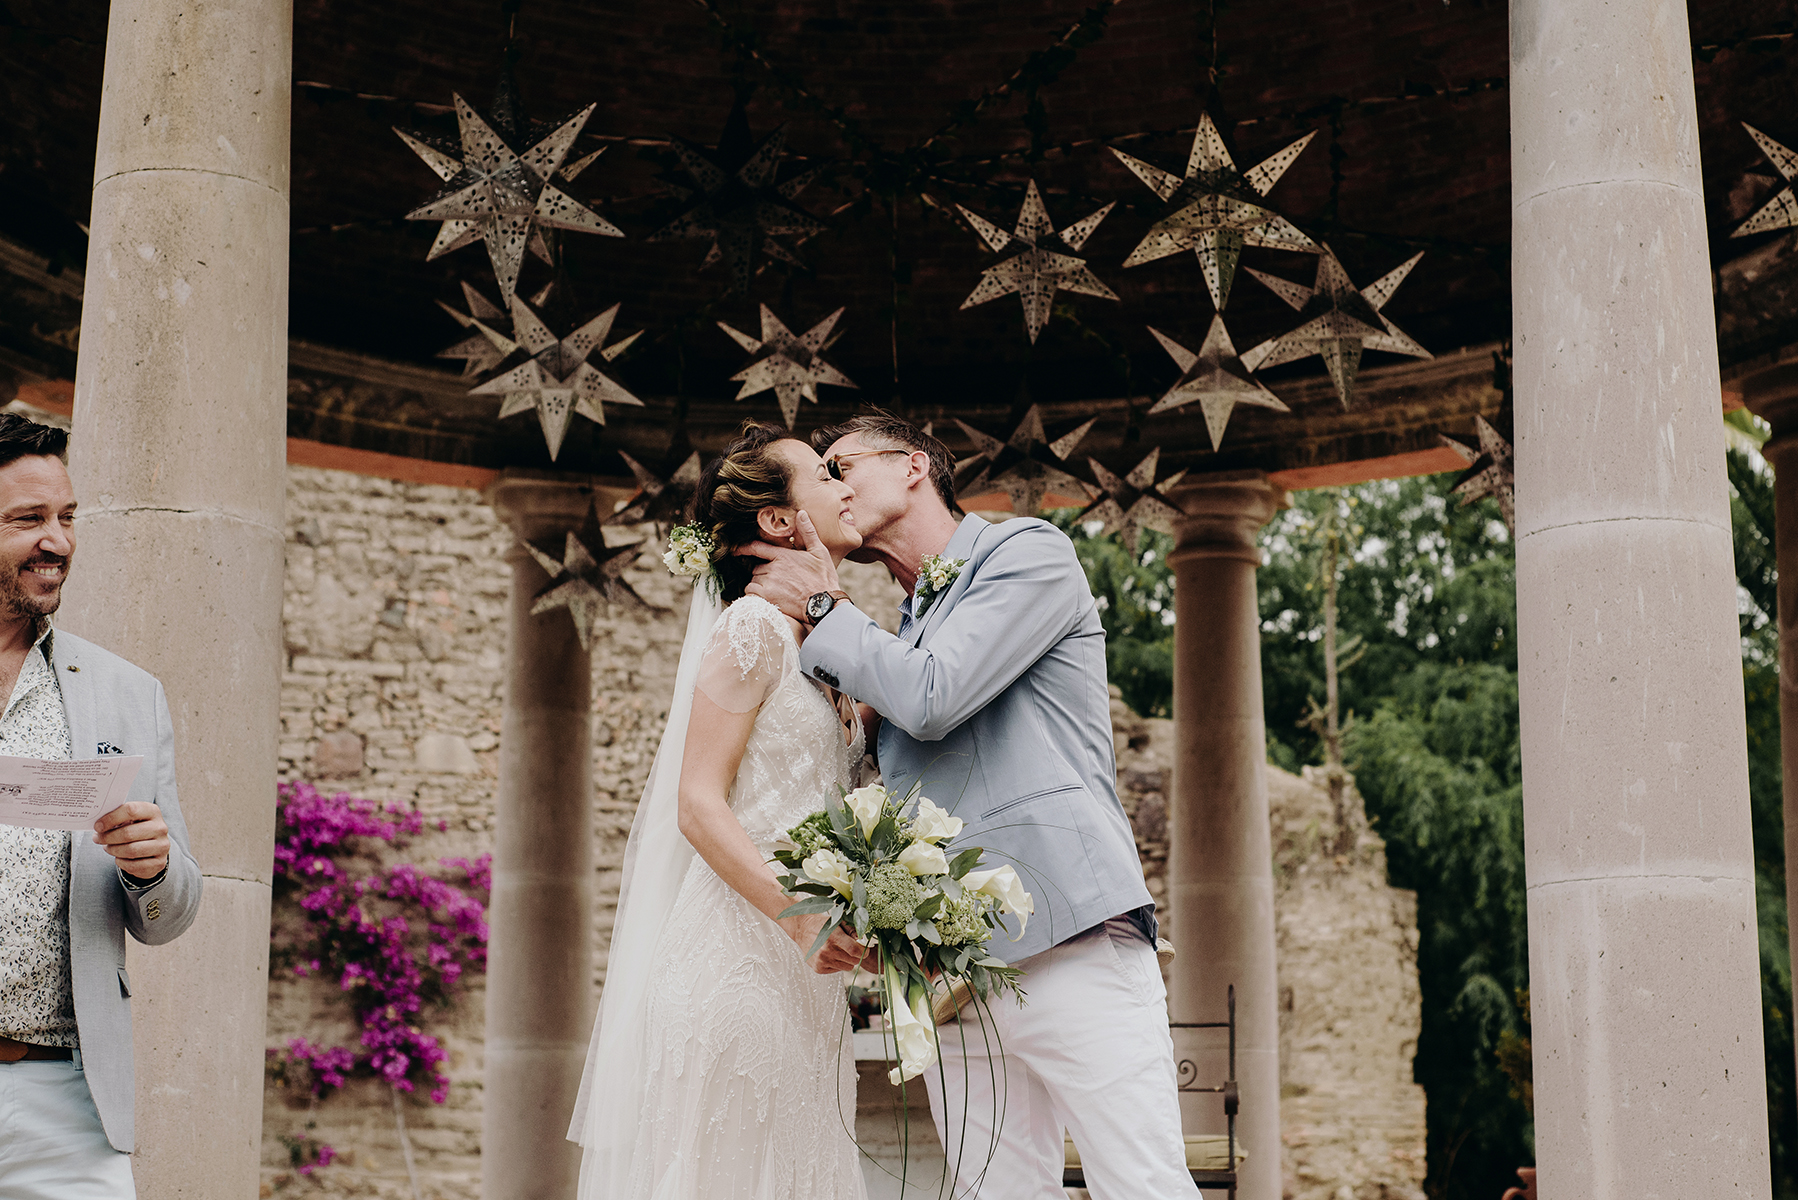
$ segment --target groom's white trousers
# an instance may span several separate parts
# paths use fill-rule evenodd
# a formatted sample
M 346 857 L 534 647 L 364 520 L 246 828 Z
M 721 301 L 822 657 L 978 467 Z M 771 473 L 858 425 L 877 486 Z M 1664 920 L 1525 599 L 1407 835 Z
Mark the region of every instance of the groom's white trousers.
M 1065 1200 L 1063 1130 L 1067 1129 L 1079 1150 L 1093 1200 L 1156 1200 L 1197 1194 L 1186 1164 L 1165 992 L 1154 949 L 1128 919 L 1119 917 L 1019 963 L 1027 1004 L 1008 997 L 993 999 L 987 1025 L 970 1005 L 960 1022 L 939 1027 L 942 1069 L 925 1072 L 933 1115 L 956 1181 L 956 1195 L 989 1200 Z

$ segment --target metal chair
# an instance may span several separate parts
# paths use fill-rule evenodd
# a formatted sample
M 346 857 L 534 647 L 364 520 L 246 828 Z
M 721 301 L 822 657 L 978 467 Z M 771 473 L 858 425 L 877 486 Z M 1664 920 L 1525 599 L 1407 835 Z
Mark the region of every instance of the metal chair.
M 1227 1022 L 1170 1022 L 1169 1029 L 1203 1029 L 1220 1028 L 1228 1030 L 1228 1071 L 1226 1080 L 1218 1086 L 1200 1086 L 1194 1082 L 1198 1075 L 1197 1065 L 1190 1058 L 1177 1059 L 1177 1091 L 1188 1093 L 1216 1093 L 1222 1096 L 1227 1128 L 1227 1169 L 1223 1170 L 1189 1167 L 1193 1182 L 1202 1190 L 1226 1190 L 1230 1200 L 1235 1200 L 1238 1185 L 1236 1123 L 1240 1105 L 1240 1097 L 1235 1072 L 1236 1037 L 1234 984 L 1227 991 Z M 1084 1166 L 1070 1165 L 1064 1168 L 1063 1187 L 1085 1187 Z

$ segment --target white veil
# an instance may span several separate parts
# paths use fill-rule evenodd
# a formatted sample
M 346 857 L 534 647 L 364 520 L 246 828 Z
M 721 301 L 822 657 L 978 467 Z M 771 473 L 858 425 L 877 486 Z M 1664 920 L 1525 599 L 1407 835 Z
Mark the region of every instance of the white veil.
M 678 794 L 680 770 L 699 669 L 713 629 L 724 608 L 711 577 L 702 575 L 696 582 L 666 727 L 635 815 L 626 848 L 606 976 L 584 1072 L 567 1137 L 585 1147 L 577 1195 L 582 1200 L 601 1200 L 624 1193 L 641 1116 L 646 1062 L 646 997 L 657 959 L 660 935 L 695 852 L 678 829 Z

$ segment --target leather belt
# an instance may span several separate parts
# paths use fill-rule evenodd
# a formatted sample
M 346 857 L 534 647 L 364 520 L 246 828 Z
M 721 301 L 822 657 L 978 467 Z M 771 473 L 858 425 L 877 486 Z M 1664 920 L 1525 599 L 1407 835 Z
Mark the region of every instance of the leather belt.
M 70 1061 L 73 1057 L 73 1051 L 67 1047 L 56 1047 L 31 1044 L 0 1036 L 0 1063 L 10 1063 L 20 1061 Z

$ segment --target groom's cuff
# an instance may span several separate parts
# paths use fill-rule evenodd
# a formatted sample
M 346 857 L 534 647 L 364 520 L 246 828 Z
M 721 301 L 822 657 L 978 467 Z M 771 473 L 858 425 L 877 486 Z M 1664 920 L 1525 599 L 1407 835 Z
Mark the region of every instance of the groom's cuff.
M 831 663 L 847 661 L 841 650 L 846 647 L 852 648 L 856 622 L 866 622 L 872 620 L 849 601 L 843 601 L 834 606 L 831 611 L 810 630 L 800 648 L 801 667 L 808 674 L 834 689 L 842 690 L 840 676 Z

